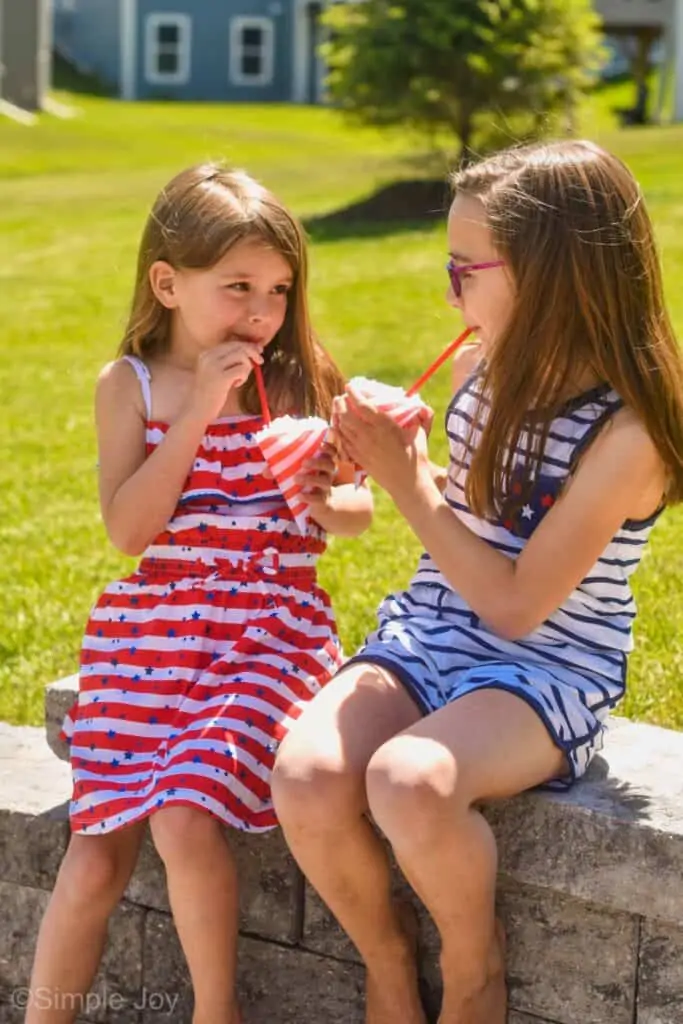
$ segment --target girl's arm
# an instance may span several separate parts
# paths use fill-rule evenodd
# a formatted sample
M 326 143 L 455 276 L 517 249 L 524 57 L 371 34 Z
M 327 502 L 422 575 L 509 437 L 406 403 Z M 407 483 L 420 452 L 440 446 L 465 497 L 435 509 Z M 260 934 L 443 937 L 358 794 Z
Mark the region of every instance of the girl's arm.
M 145 437 L 145 415 L 138 383 L 132 370 L 126 363 L 118 362 L 106 366 L 99 378 L 96 393 L 96 418 L 99 458 L 99 489 L 102 514 L 108 535 L 115 546 L 128 555 L 140 555 L 154 537 L 163 530 L 174 510 L 205 430 L 207 420 L 190 407 L 168 430 L 163 441 L 147 459 Z
M 373 497 L 368 485 L 364 483 L 357 488 L 354 483 L 355 467 L 347 462 L 337 463 L 335 448 L 326 444 L 321 453 L 306 465 L 299 478 L 309 503 L 311 514 L 315 521 L 329 533 L 344 536 L 357 536 L 371 525 L 373 512 Z
M 99 454 L 99 488 L 102 513 L 108 534 L 115 546 L 128 555 L 139 555 L 165 527 L 173 513 L 208 423 L 218 415 L 224 404 L 229 390 L 246 379 L 254 361 L 262 361 L 260 354 L 251 344 L 229 342 L 203 353 L 198 361 L 193 388 L 179 415 L 168 429 L 161 443 L 146 457 L 145 430 L 145 412 L 138 382 L 131 367 L 124 360 L 110 364 L 101 372 L 96 391 L 96 418 Z
M 563 494 L 536 529 L 515 562 L 470 531 L 447 504 L 432 479 L 423 433 L 411 442 L 387 418 L 355 396 L 340 421 L 345 448 L 386 489 L 451 586 L 460 593 L 476 613 L 497 634 L 512 641 L 525 636 L 548 618 L 583 580 L 626 519 L 646 518 L 660 503 L 667 483 L 662 461 L 643 425 L 627 410 L 620 411 L 589 448 Z

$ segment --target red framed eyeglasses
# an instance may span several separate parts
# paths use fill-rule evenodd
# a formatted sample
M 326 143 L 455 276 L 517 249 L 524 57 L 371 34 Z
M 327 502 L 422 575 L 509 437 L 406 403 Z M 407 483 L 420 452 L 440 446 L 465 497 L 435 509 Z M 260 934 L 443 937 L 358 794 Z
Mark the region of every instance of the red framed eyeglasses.
M 505 266 L 505 261 L 501 260 L 486 262 L 482 263 L 458 265 L 452 258 L 446 263 L 446 269 L 448 273 L 451 286 L 456 298 L 460 298 L 462 294 L 462 280 L 463 276 L 471 272 L 500 267 Z

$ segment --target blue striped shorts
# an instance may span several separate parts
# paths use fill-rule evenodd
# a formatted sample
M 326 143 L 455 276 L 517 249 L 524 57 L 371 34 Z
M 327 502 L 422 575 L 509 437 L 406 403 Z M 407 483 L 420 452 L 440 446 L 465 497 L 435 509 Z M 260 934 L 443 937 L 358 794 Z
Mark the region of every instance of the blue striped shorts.
M 592 653 L 569 644 L 528 644 L 521 641 L 506 641 L 485 629 L 474 614 L 459 607 L 449 608 L 448 593 L 438 586 L 414 585 L 408 590 L 388 596 L 378 610 L 378 626 L 348 663 L 369 662 L 385 667 L 403 684 L 426 716 L 468 693 L 487 688 L 501 689 L 519 696 L 539 714 L 555 744 L 565 753 L 570 772 L 544 784 L 544 788 L 567 789 L 585 772 L 594 754 L 601 749 L 606 716 L 624 694 L 626 655 L 614 676 L 605 676 L 591 667 Z

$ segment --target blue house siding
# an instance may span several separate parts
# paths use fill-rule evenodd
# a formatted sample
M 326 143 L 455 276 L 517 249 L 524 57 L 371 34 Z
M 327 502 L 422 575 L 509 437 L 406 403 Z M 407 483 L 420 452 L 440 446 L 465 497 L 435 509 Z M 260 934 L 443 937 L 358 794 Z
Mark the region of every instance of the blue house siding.
M 138 0 L 137 95 L 140 99 L 161 97 L 184 100 L 210 100 L 243 102 L 256 101 L 264 102 L 289 100 L 291 96 L 292 54 L 292 3 L 284 0 L 238 0 L 232 3 L 217 3 L 213 0 Z M 189 66 L 186 82 L 149 82 L 149 72 L 158 66 L 149 50 L 150 16 L 158 27 L 163 15 L 169 15 L 168 25 L 172 25 L 174 15 L 190 18 Z M 235 83 L 230 72 L 239 74 L 240 68 L 231 63 L 231 22 L 235 19 L 264 19 L 263 23 L 255 22 L 254 26 L 272 35 L 273 59 L 271 80 L 261 85 Z
M 54 8 L 54 43 L 56 50 L 85 72 L 93 73 L 114 90 L 119 89 L 120 67 L 119 24 L 119 0 L 78 0 L 74 9 L 64 9 L 58 0 Z
M 54 0 L 54 32 L 56 49 L 81 69 L 96 74 L 123 98 L 240 102 L 324 102 L 321 86 L 322 63 L 315 57 L 315 44 L 320 38 L 318 15 L 327 0 Z

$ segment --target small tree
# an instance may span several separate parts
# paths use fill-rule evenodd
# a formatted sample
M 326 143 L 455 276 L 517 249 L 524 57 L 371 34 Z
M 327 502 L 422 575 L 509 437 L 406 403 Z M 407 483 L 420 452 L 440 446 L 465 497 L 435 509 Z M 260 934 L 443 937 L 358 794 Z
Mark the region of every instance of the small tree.
M 329 66 L 328 85 L 333 102 L 366 122 L 377 124 L 405 123 L 430 136 L 444 130 L 456 134 L 463 155 L 472 143 L 476 124 L 484 112 L 499 122 L 519 113 L 526 114 L 533 133 L 540 134 L 553 115 L 571 113 L 581 92 L 588 86 L 600 55 L 599 23 L 591 0 L 364 0 L 331 5 L 324 16 L 331 35 L 323 50 Z

